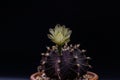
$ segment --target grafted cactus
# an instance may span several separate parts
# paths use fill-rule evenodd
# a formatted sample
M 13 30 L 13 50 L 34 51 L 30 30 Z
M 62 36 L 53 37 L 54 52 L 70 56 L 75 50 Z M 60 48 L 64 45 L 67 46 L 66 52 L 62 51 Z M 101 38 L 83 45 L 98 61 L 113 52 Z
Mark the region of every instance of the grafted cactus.
M 79 48 L 80 44 L 73 45 L 71 44 L 72 45 L 67 45 L 67 44 L 70 40 L 70 36 L 72 31 L 67 28 L 64 27 L 66 26 L 55 25 L 57 26 L 53 29 L 50 29 L 50 33 L 52 34 L 48 34 L 48 36 L 55 44 L 56 42 L 56 45 L 51 47 L 52 48 L 48 47 L 47 48 L 47 52 L 45 53 L 41 53 L 42 57 L 40 65 L 38 68 L 38 69 L 40 72 L 44 72 L 46 75 L 46 76 L 50 78 L 50 80 L 83 80 L 83 76 L 87 73 L 88 69 L 91 67 L 88 63 L 88 61 L 90 58 L 91 57 L 86 57 L 86 50 L 81 49 Z

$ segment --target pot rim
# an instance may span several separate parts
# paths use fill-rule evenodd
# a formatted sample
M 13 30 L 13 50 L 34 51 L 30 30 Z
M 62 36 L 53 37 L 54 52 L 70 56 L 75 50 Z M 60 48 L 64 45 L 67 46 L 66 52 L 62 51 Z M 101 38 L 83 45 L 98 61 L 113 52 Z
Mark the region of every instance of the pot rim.
M 88 80 L 98 80 L 99 77 L 98 76 L 96 73 L 88 71 L 87 74 L 89 74 L 93 76 L 93 77 Z M 30 77 L 30 80 L 37 80 L 34 78 L 38 75 L 40 75 L 44 72 L 35 72 L 37 73 L 33 73 Z

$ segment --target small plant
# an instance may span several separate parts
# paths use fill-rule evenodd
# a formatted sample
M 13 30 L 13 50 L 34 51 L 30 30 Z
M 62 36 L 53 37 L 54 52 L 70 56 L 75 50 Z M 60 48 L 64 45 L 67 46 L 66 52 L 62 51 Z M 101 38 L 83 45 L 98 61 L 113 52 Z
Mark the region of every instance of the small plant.
M 48 77 L 48 80 L 84 80 L 85 76 L 86 75 L 88 70 L 91 66 L 88 63 L 88 59 L 89 61 L 90 57 L 86 57 L 85 52 L 86 54 L 86 50 L 80 49 L 79 48 L 80 44 L 72 45 L 73 44 L 68 45 L 69 40 L 70 42 L 70 38 L 72 31 L 68 28 L 66 28 L 63 24 L 62 26 L 58 24 L 59 25 L 56 25 L 54 29 L 49 29 L 50 34 L 48 34 L 48 38 L 52 40 L 51 41 L 55 43 L 55 46 L 49 47 L 47 47 L 47 49 L 46 53 L 41 53 L 42 57 L 40 64 L 40 66 L 38 66 L 38 70 L 39 72 L 43 72 L 45 78 Z M 38 79 L 41 80 L 42 80 L 42 79 Z M 44 80 L 44 77 L 43 79 Z

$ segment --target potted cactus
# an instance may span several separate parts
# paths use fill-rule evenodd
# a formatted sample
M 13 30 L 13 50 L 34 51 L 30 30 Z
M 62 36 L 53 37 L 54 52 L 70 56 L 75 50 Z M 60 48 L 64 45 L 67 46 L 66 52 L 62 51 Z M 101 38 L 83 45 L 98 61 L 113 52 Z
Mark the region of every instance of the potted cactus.
M 98 80 L 98 75 L 92 72 L 88 71 L 89 67 L 90 69 L 91 67 L 88 62 L 91 59 L 85 55 L 86 51 L 87 50 L 81 49 L 79 48 L 80 44 L 72 45 L 73 44 L 68 45 L 69 40 L 70 42 L 70 38 L 72 31 L 68 28 L 66 28 L 63 24 L 62 26 L 58 24 L 59 25 L 56 25 L 54 29 L 49 29 L 50 34 L 48 34 L 48 38 L 52 40 L 51 41 L 55 43 L 55 46 L 49 47 L 47 47 L 47 49 L 46 53 L 41 53 L 42 57 L 41 61 L 40 62 L 40 66 L 38 66 L 38 72 L 35 73 L 31 75 L 30 79 L 33 80 Z

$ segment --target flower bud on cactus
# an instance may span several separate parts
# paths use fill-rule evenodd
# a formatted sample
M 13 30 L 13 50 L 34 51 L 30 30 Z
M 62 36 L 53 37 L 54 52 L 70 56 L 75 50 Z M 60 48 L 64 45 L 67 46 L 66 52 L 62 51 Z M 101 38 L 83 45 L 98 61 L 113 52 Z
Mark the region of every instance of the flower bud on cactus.
M 70 36 L 72 32 L 72 31 L 68 29 L 70 28 L 65 28 L 64 24 L 63 26 L 61 26 L 58 24 L 57 24 L 54 29 L 52 29 L 50 28 L 49 30 L 51 34 L 48 34 L 48 36 L 52 41 L 58 45 L 62 45 L 70 41 Z
M 70 36 L 72 31 L 65 27 L 66 26 L 55 25 L 57 26 L 53 29 L 51 29 L 49 30 L 51 34 L 48 34 L 48 36 L 56 45 L 57 46 L 52 46 L 52 48 L 48 47 L 47 46 L 47 51 L 48 52 L 40 54 L 42 55 L 41 64 L 40 65 L 39 71 L 44 71 L 44 72 L 47 76 L 48 78 L 49 76 L 50 80 L 77 80 L 81 80 L 83 79 L 83 75 L 85 75 L 90 67 L 89 63 L 88 65 L 88 59 L 89 61 L 90 57 L 86 57 L 85 52 L 86 54 L 86 50 L 83 50 L 79 49 L 80 45 L 81 44 L 74 45 L 70 44 L 72 45 L 67 45 L 67 44 L 70 40 Z

